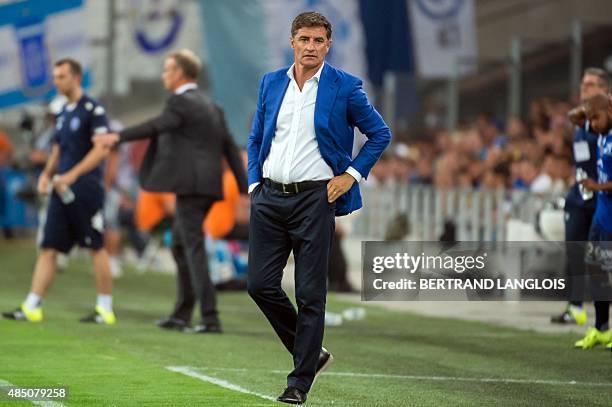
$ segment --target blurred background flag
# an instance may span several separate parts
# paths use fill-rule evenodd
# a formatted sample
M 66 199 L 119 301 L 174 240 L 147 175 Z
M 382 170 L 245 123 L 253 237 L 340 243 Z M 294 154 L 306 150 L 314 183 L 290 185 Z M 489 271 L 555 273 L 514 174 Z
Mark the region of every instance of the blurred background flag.
M 0 109 L 41 99 L 49 99 L 54 93 L 51 74 L 51 66 L 54 60 L 64 57 L 73 57 L 82 62 L 85 70 L 84 84 L 87 88 L 89 81 L 88 39 L 86 21 L 84 17 L 83 0 L 68 0 L 60 2 L 40 0 L 27 0 L 18 2 L 11 2 L 0 6 L 0 79 Z
M 115 83 L 117 92 L 125 94 L 130 91 L 129 80 L 160 80 L 160 68 L 163 64 L 166 56 L 169 52 L 184 48 L 191 49 L 199 53 L 202 46 L 200 21 L 198 11 L 199 5 L 189 0 L 131 0 L 117 4 L 118 8 L 117 12 L 127 16 L 118 23 L 119 57 L 115 69 L 121 83 Z M 131 61 L 126 65 L 125 60 Z
M 450 77 L 455 69 L 457 58 L 467 61 L 476 57 L 477 51 L 474 15 L 474 0 L 407 0 L 411 17 L 415 54 L 418 72 L 422 78 L 431 78 Z M 469 64 L 462 63 L 458 72 L 464 74 L 470 71 Z
M 367 74 L 364 33 L 358 0 L 277 0 L 255 1 L 229 1 L 201 0 L 206 53 L 209 63 L 211 84 L 214 96 L 224 108 L 231 131 L 239 143 L 245 145 L 257 101 L 258 84 L 263 74 L 269 71 L 290 65 L 293 61 L 293 55 L 289 40 L 291 21 L 301 12 L 315 10 L 325 15 L 332 23 L 334 44 L 327 59 L 329 63 L 365 79 Z

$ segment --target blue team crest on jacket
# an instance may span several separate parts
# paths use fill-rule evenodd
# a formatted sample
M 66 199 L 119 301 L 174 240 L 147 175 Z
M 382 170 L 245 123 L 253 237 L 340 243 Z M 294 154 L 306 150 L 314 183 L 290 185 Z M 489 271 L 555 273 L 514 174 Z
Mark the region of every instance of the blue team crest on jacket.
M 77 117 L 73 117 L 70 122 L 70 129 L 73 131 L 77 131 L 80 126 L 80 119 Z

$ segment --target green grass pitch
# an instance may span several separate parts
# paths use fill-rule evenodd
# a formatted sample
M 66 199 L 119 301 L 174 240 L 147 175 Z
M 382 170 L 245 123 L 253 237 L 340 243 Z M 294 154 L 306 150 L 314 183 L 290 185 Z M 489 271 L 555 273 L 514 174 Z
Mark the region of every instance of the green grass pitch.
M 85 259 L 76 259 L 56 280 L 44 304 L 45 322 L 36 324 L 0 320 L 0 379 L 21 386 L 69 386 L 70 397 L 62 404 L 69 406 L 261 406 L 280 405 L 259 396 L 244 393 L 168 370 L 169 366 L 188 366 L 192 372 L 229 383 L 255 393 L 275 397 L 284 389 L 286 375 L 293 363 L 265 319 L 246 293 L 221 293 L 218 299 L 225 333 L 221 335 L 192 335 L 163 331 L 152 325 L 155 319 L 165 316 L 172 307 L 176 284 L 171 276 L 149 273 L 141 275 L 129 271 L 122 279 L 115 281 L 114 296 L 118 325 L 110 327 L 79 324 L 78 319 L 92 310 L 95 293 L 90 263 Z M 309 395 L 307 406 L 490 406 L 494 405 L 555 406 L 612 406 L 612 357 L 602 348 L 585 351 L 574 350 L 571 345 L 578 338 L 571 334 L 547 334 L 497 327 L 486 324 L 420 316 L 366 306 L 367 318 L 326 329 L 325 345 L 335 356 L 334 364 L 316 383 Z M 30 242 L 0 243 L 0 310 L 10 310 L 22 301 L 28 289 L 36 252 Z M 328 310 L 338 312 L 355 304 L 343 302 L 329 295 Z M 23 401 L 0 401 L 0 405 L 29 405 Z M 487 304 L 482 302 L 482 313 L 487 312 Z

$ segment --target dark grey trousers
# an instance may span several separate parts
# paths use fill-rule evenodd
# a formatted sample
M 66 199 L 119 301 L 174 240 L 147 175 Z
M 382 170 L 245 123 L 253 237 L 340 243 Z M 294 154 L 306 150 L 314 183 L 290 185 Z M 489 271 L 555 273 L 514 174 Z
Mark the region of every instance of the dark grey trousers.
M 172 251 L 178 268 L 177 279 L 177 301 L 171 317 L 190 322 L 196 302 L 199 301 L 202 323 L 207 324 L 219 324 L 218 313 L 216 307 L 216 298 L 215 289 L 210 278 L 207 257 L 204 244 L 204 236 L 202 230 L 202 223 L 214 201 L 211 197 L 196 195 L 177 195 L 175 220 L 173 227 L 173 240 Z
M 287 377 L 287 384 L 308 393 L 313 381 L 323 340 L 329 259 L 333 233 L 335 228 L 335 204 L 327 203 L 327 193 L 325 185 L 293 195 L 286 195 L 265 185 L 259 185 L 251 195 L 251 207 L 249 253 L 248 286 L 249 293 L 267 318 L 288 351 L 293 355 L 294 369 Z M 295 289 L 297 312 L 281 286 L 282 275 L 291 250 L 295 259 Z

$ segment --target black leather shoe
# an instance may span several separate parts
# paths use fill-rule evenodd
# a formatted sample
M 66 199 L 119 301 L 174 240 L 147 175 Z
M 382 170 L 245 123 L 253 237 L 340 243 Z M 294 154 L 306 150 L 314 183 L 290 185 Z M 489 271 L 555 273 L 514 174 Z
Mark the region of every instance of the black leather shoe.
M 176 330 L 181 331 L 185 329 L 188 325 L 186 321 L 179 319 L 170 317 L 170 318 L 165 319 L 161 320 L 157 320 L 155 323 L 157 326 L 163 329 L 172 330 Z
M 195 327 L 188 332 L 192 333 L 202 334 L 209 333 L 222 333 L 222 329 L 220 324 L 201 324 L 203 325 L 199 325 L 193 326 Z
M 290 404 L 301 404 L 305 403 L 307 398 L 307 394 L 298 389 L 294 387 L 287 387 L 283 393 L 277 398 L 278 401 Z
M 319 356 L 318 363 L 313 381 L 313 385 L 314 383 L 320 374 L 330 366 L 333 360 L 333 357 L 331 353 L 324 348 L 322 348 Z

